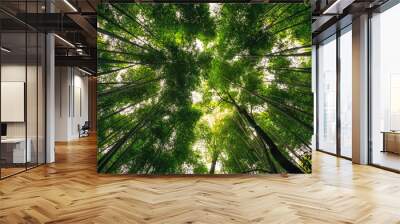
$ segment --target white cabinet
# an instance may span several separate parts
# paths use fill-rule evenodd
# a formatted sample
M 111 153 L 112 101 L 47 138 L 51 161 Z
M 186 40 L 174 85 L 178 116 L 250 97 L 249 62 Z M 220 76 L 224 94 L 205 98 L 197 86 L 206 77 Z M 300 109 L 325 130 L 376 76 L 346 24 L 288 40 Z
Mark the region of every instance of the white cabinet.
M 25 149 L 25 138 L 6 138 L 8 139 L 3 139 L 1 140 L 1 144 L 6 144 L 9 146 L 7 147 L 12 147 L 12 162 L 15 163 L 20 163 L 31 162 L 32 158 L 31 147 L 32 149 L 32 142 L 30 138 L 27 139 L 27 143 L 26 152 Z

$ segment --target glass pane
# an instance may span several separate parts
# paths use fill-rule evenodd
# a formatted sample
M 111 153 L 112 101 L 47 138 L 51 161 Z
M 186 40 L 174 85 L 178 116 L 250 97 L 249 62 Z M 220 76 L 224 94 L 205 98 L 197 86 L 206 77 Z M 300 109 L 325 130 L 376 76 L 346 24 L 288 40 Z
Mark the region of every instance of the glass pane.
M 2 57 L 0 62 L 1 66 L 1 103 L 2 141 L 0 149 L 0 176 L 3 178 L 10 175 L 45 162 L 45 102 L 45 78 L 44 74 L 45 56 L 45 36 L 30 28 L 22 22 L 12 18 L 0 11 L 0 20 L 8 21 L 0 23 L 1 38 L 1 53 Z M 0 1 L 0 7 L 22 18 L 25 13 L 43 13 L 45 9 L 45 0 L 37 1 Z
M 371 116 L 372 124 L 371 128 L 372 138 L 372 163 L 393 169 L 400 170 L 400 107 L 399 103 L 400 89 L 400 64 L 398 60 L 398 52 L 400 52 L 400 46 L 398 41 L 400 38 L 400 32 L 393 27 L 398 27 L 398 21 L 400 21 L 400 5 L 397 5 L 392 8 L 380 14 L 374 15 L 371 20 L 372 30 L 372 52 L 371 56 L 372 61 L 371 94 Z
M 336 153 L 336 44 L 335 35 L 321 44 L 318 49 L 318 120 L 319 130 L 318 137 L 319 149 L 332 153 Z
M 37 105 L 38 101 L 38 86 L 37 88 L 38 80 L 38 66 L 37 66 L 39 58 L 38 57 L 38 48 L 37 50 L 38 42 L 38 36 L 36 32 L 27 33 L 28 42 L 28 46 L 27 81 L 27 93 L 26 97 L 27 109 L 27 134 L 28 150 L 31 152 L 27 154 L 31 157 L 27 164 L 28 168 L 33 167 L 37 165 L 38 155 L 37 133 L 38 131 L 38 109 Z
M 352 40 L 351 25 L 344 30 L 342 32 L 340 39 L 340 70 L 341 68 L 340 77 L 340 110 L 341 132 L 341 155 L 347 157 L 352 158 Z
M 38 117 L 38 163 L 41 164 L 45 163 L 45 68 L 44 70 L 45 64 L 45 56 L 46 58 L 45 49 L 45 35 L 40 33 L 39 36 L 38 56 L 39 60 L 38 65 Z
M 1 66 L 1 111 L 2 133 L 1 145 L 2 177 L 8 176 L 25 170 L 26 162 L 30 162 L 31 156 L 31 151 L 26 149 L 26 135 L 25 102 L 26 80 L 27 69 L 26 64 L 26 33 L 24 32 L 7 33 L 3 32 L 1 35 L 2 48 L 7 50 L 1 50 L 2 57 Z

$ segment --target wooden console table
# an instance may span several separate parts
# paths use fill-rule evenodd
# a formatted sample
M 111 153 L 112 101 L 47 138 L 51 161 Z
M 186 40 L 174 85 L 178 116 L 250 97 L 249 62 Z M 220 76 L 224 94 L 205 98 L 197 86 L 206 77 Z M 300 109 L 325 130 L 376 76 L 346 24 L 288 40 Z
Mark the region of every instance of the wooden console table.
M 385 131 L 387 132 L 382 132 L 383 134 L 383 151 L 381 152 L 390 152 L 398 154 L 400 154 L 400 131 Z

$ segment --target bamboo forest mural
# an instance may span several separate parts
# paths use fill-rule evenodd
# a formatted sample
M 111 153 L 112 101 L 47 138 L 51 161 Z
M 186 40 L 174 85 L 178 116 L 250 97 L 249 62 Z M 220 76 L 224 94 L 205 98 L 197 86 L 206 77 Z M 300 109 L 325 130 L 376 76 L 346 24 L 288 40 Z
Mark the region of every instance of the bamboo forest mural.
M 189 4 L 154 3 L 138 4 L 119 4 L 101 4 L 98 9 L 98 85 L 97 89 L 98 149 L 98 172 L 118 174 L 243 174 L 288 173 L 311 173 L 311 140 L 313 132 L 313 97 L 311 83 L 311 12 L 309 5 L 296 3 L 264 4 L 229 4 L 225 3 Z

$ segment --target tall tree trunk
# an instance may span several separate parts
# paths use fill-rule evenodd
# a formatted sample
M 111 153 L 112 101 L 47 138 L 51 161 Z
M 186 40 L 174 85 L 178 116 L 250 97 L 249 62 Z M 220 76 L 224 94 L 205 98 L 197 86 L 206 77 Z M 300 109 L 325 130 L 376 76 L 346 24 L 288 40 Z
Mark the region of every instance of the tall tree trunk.
M 301 46 L 298 46 L 290 48 L 284 49 L 270 53 L 273 54 L 281 54 L 283 53 L 296 51 L 302 49 L 307 49 L 312 47 L 312 45 L 305 45 Z
M 130 88 L 134 88 L 143 86 L 143 85 L 158 81 L 164 78 L 164 76 L 161 76 L 156 78 L 143 81 L 143 82 L 127 84 L 117 87 L 110 88 L 105 90 L 101 92 L 97 92 L 98 96 L 98 97 L 102 97 L 118 92 L 129 90 Z
M 219 155 L 219 153 L 214 151 L 212 159 L 212 161 L 210 169 L 209 174 L 213 174 L 215 173 L 215 169 L 216 165 Z
M 290 173 L 303 173 L 302 170 L 295 165 L 281 153 L 277 146 L 269 136 L 256 122 L 248 113 L 245 109 L 241 108 L 237 108 L 239 112 L 240 113 L 244 116 L 251 127 L 253 127 L 256 132 L 258 136 L 260 136 L 262 140 L 270 149 L 271 154 L 274 158 L 284 169 Z
M 303 173 L 303 171 L 291 161 L 279 150 L 277 146 L 269 136 L 257 123 L 250 115 L 245 108 L 243 108 L 236 103 L 233 99 L 233 98 L 229 96 L 231 100 L 231 102 L 235 107 L 240 114 L 246 118 L 246 120 L 250 126 L 254 129 L 257 134 L 262 140 L 266 147 L 265 148 L 271 150 L 269 150 L 272 156 L 282 167 L 283 168 L 290 173 Z M 275 166 L 275 163 L 270 165 Z M 266 150 L 267 155 L 268 154 L 268 150 Z
M 112 73 L 120 71 L 126 69 L 136 66 L 138 65 L 135 64 L 131 64 L 133 65 L 126 66 L 121 68 L 115 69 L 110 70 L 97 73 L 97 77 L 103 75 Z

